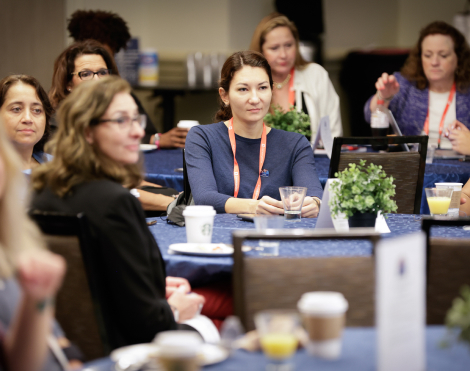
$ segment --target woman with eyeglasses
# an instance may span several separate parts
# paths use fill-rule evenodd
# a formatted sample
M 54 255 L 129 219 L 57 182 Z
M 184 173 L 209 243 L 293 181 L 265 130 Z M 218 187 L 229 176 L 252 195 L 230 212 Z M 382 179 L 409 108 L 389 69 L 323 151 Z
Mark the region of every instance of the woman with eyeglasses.
M 154 238 L 147 227 L 142 207 L 129 190 L 140 183 L 142 172 L 139 160 L 139 145 L 144 133 L 137 106 L 131 96 L 129 84 L 118 77 L 110 76 L 77 86 L 69 97 L 65 99 L 58 110 L 59 128 L 50 145 L 53 150 L 54 159 L 33 173 L 32 182 L 36 192 L 32 204 L 32 209 L 73 214 L 84 213 L 89 221 L 101 259 L 98 263 L 102 268 L 105 279 L 103 283 L 108 294 L 100 299 L 102 307 L 110 311 L 105 315 L 110 320 L 114 333 L 109 335 L 113 348 L 131 344 L 150 342 L 157 332 L 175 329 L 179 323 L 195 316 L 204 300 L 202 296 L 192 293 L 188 281 L 182 278 L 166 277 L 164 261 Z
M 53 107 L 57 109 L 63 100 L 74 90 L 84 82 L 95 80 L 110 75 L 119 75 L 114 60 L 103 45 L 94 40 L 87 40 L 82 42 L 78 42 L 71 45 L 61 53 L 55 62 L 51 89 L 49 95 Z M 140 189 L 136 189 L 136 193 L 143 207 L 151 216 L 160 215 L 165 212 L 168 206 L 174 199 L 178 192 L 172 188 L 162 187 L 158 185 L 144 181 L 139 184 Z M 141 124 L 145 130 L 146 126 L 144 121 Z M 133 97 L 136 104 L 139 102 Z M 144 111 L 138 107 L 140 112 Z

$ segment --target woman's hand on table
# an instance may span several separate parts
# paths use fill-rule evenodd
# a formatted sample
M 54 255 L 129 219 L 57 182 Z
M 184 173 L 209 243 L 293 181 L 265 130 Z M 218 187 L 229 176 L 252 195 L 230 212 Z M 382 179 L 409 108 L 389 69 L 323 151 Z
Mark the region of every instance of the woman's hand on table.
M 183 322 L 192 318 L 199 314 L 202 306 L 205 302 L 205 298 L 202 296 L 195 293 L 186 293 L 185 288 L 181 287 L 174 291 L 172 295 L 168 298 L 168 302 L 171 307 L 175 307 L 179 313 L 179 317 L 178 322 Z
M 173 128 L 167 132 L 160 135 L 160 142 L 159 144 L 161 148 L 185 148 L 185 143 L 186 137 L 189 129 L 183 128 Z
M 257 214 L 278 214 L 276 215 L 284 214 L 284 210 L 282 201 L 279 201 L 272 198 L 268 196 L 263 196 L 259 201 L 257 205 L 254 213 Z
M 187 279 L 180 277 L 166 277 L 166 296 L 167 300 L 177 289 L 179 289 L 184 292 L 187 293 L 191 292 L 191 287 Z
M 466 155 L 470 155 L 470 130 L 463 124 L 456 120 L 449 126 L 449 129 L 446 134 L 446 136 L 450 141 L 452 145 L 453 150 L 457 151 L 459 153 Z
M 301 211 L 301 217 L 306 218 L 313 218 L 318 216 L 319 210 L 318 204 L 313 197 L 312 197 L 306 196 L 308 197 L 305 197 L 303 205 Z

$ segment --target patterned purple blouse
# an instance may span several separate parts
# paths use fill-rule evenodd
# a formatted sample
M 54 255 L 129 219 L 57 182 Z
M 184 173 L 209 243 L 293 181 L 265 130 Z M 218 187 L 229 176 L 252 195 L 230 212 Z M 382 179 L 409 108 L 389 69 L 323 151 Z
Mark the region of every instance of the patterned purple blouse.
M 405 135 L 420 135 L 423 129 L 428 109 L 429 92 L 428 88 L 421 90 L 415 87 L 415 85 L 402 76 L 397 71 L 394 75 L 400 85 L 400 89 L 390 103 L 389 108 L 392 112 L 404 136 Z M 464 95 L 458 91 L 456 93 L 456 119 L 469 128 L 470 128 L 470 88 Z M 373 96 L 365 103 L 364 110 L 365 119 L 369 124 L 371 119 L 370 102 Z

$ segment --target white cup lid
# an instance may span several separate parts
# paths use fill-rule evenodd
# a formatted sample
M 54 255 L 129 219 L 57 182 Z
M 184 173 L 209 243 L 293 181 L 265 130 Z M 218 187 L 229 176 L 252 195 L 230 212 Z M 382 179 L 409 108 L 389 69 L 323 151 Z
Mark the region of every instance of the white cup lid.
M 216 214 L 216 212 L 213 207 L 214 206 L 210 206 L 206 205 L 207 206 L 187 206 L 183 211 L 183 216 L 212 216 Z
M 298 308 L 300 312 L 308 314 L 316 314 L 320 315 L 339 314 L 344 313 L 348 308 L 348 303 L 342 294 L 338 292 L 322 291 L 316 292 L 310 292 L 303 294 L 301 298 L 298 303 Z
M 196 120 L 180 120 L 177 125 L 177 127 L 182 128 L 190 128 L 194 126 L 200 125 L 198 121 Z
M 463 185 L 463 183 L 456 183 L 446 182 L 442 182 L 440 183 L 435 183 L 436 188 L 448 188 L 453 187 L 454 190 L 461 190 Z
M 191 357 L 195 356 L 199 353 L 202 343 L 202 337 L 193 331 L 182 331 L 178 330 L 176 331 L 167 331 L 159 333 L 153 341 L 158 345 L 158 353 L 160 356 L 175 357 Z

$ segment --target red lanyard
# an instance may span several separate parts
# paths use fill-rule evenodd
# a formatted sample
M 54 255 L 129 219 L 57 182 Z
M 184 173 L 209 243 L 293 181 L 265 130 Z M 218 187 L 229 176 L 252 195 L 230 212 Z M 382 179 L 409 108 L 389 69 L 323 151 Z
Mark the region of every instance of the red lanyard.
M 239 190 L 240 184 L 240 176 L 239 167 L 236 158 L 236 144 L 235 135 L 233 127 L 233 116 L 230 120 L 228 129 L 229 131 L 229 136 L 233 154 L 234 158 L 234 197 L 237 198 Z M 266 131 L 266 127 L 263 121 L 263 130 L 261 139 L 259 161 L 259 175 L 257 183 L 253 193 L 252 199 L 257 200 L 259 196 L 261 185 L 261 179 L 260 175 L 264 163 L 266 151 L 266 137 L 267 139 Z
M 291 77 L 291 78 L 289 82 L 289 94 L 288 98 L 289 102 L 289 106 L 294 106 L 295 102 L 295 97 L 294 82 L 294 78 L 295 68 L 292 68 L 291 73 L 290 71 Z
M 450 91 L 447 103 L 444 110 L 440 123 L 439 128 L 438 147 L 440 147 L 441 136 L 443 131 L 445 117 L 449 108 L 451 104 L 456 90 L 456 86 L 455 82 L 454 82 Z M 429 102 L 428 105 L 428 111 L 424 126 L 424 131 L 428 136 L 429 134 Z

